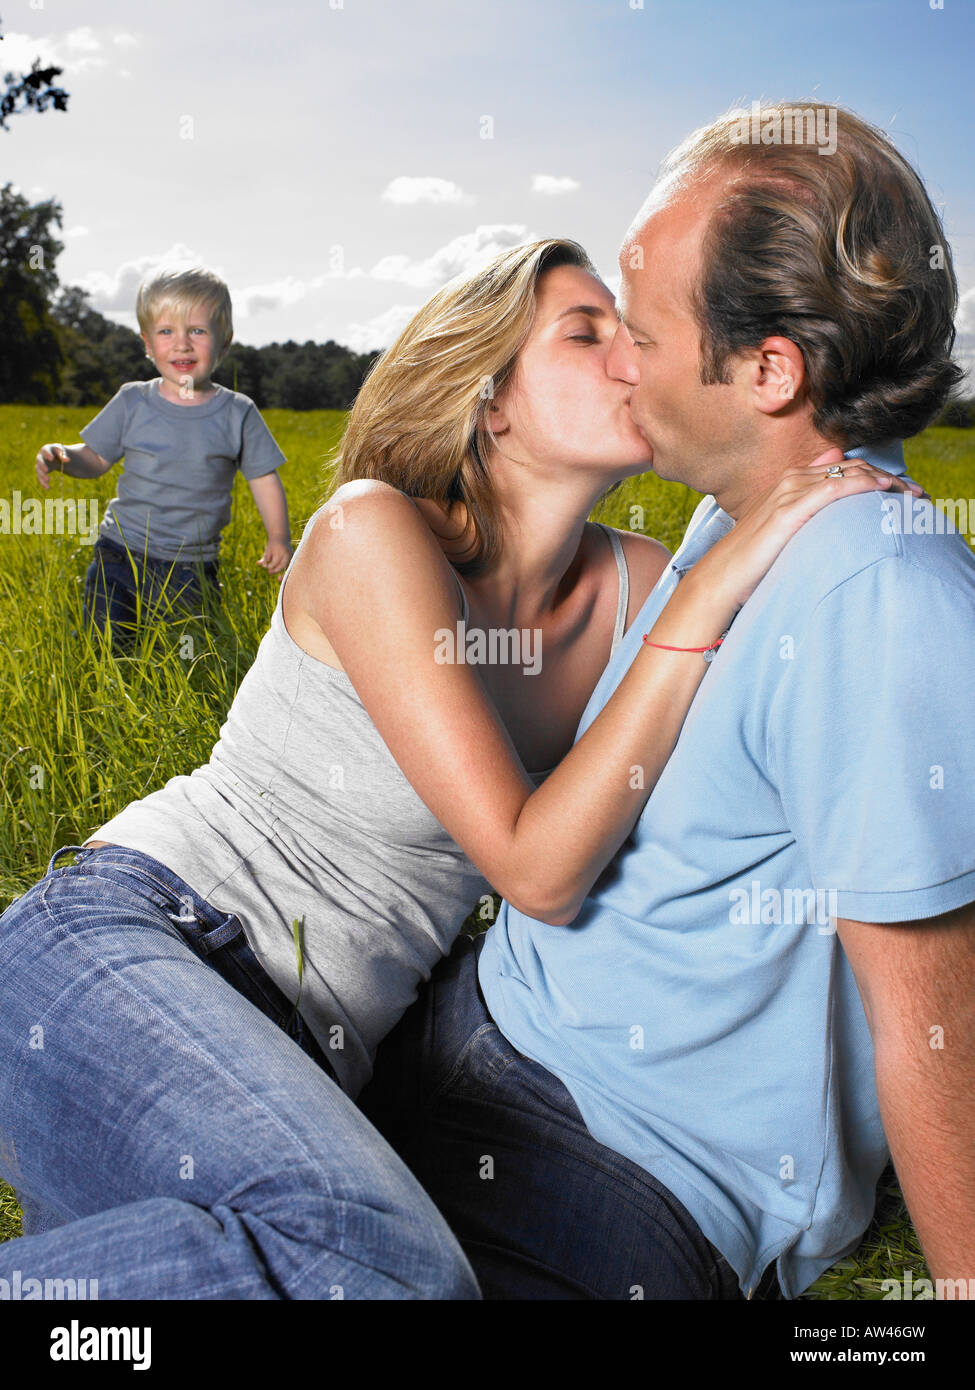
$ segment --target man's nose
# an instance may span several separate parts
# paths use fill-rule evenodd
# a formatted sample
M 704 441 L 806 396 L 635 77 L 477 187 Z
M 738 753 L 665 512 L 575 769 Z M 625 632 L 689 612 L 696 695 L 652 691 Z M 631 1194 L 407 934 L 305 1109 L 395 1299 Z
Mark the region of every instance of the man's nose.
M 625 381 L 634 386 L 638 385 L 640 380 L 638 355 L 625 325 L 620 323 L 611 343 L 606 363 L 607 374 L 612 378 Z

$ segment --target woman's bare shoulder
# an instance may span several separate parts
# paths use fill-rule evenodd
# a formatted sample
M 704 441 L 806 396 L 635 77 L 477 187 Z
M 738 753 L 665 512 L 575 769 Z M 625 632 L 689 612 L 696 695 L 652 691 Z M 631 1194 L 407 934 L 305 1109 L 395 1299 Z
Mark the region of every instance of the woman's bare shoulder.
M 659 541 L 642 533 L 612 527 L 621 540 L 628 573 L 632 612 L 636 612 L 657 583 L 672 557 L 671 552 Z
M 290 636 L 305 652 L 327 665 L 340 670 L 346 669 L 328 635 L 334 630 L 336 605 L 344 608 L 370 602 L 370 593 L 385 592 L 418 573 L 428 573 L 432 587 L 447 587 L 437 570 L 445 567 L 425 518 L 408 495 L 379 479 L 355 479 L 338 487 L 320 507 L 295 556 L 282 593 L 283 618 Z
M 392 585 L 423 576 L 430 591 L 450 594 L 454 603 L 456 587 L 427 516 L 406 493 L 379 479 L 355 479 L 337 488 L 319 510 L 296 555 L 286 586 L 291 592 L 292 605 L 297 604 L 324 627 L 324 618 L 331 607 L 362 599 L 368 590 L 385 591 Z

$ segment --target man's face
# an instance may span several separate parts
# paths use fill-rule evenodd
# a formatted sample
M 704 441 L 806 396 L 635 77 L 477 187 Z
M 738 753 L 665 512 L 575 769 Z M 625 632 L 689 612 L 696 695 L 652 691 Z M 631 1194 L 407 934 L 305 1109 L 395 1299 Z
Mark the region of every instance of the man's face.
M 622 279 L 619 301 L 620 326 L 611 350 L 608 371 L 634 385 L 629 407 L 637 426 L 653 451 L 653 470 L 662 478 L 684 482 L 704 492 L 715 491 L 726 468 L 749 453 L 752 421 L 740 381 L 729 385 L 704 385 L 701 380 L 700 331 L 692 306 L 692 293 L 701 272 L 701 246 L 709 211 L 721 189 L 704 187 L 656 208 L 650 201 L 619 253 Z

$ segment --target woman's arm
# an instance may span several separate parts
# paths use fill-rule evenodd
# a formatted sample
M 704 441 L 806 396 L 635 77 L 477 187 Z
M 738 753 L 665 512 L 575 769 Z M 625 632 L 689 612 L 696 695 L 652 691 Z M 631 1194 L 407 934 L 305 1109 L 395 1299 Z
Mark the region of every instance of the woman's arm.
M 535 789 L 492 702 L 470 664 L 437 662 L 438 630 L 456 631 L 456 584 L 438 543 L 412 501 L 385 483 L 360 480 L 341 487 L 318 520 L 288 579 L 299 578 L 299 602 L 330 642 L 385 743 L 419 796 L 496 890 L 526 914 L 554 924 L 570 924 L 595 880 L 631 830 L 670 755 L 707 665 L 700 653 L 662 651 L 643 645 L 604 709 L 539 789 Z M 880 470 L 846 461 L 846 477 L 823 483 L 824 465 L 786 475 L 683 578 L 652 629 L 652 642 L 696 648 L 715 642 L 796 529 L 831 499 L 898 483 Z

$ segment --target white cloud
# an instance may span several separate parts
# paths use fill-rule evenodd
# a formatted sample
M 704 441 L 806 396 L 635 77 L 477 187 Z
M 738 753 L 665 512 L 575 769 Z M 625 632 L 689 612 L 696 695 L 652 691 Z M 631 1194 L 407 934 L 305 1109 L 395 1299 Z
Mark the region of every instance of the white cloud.
M 48 39 L 36 38 L 17 32 L 11 32 L 4 35 L 0 49 L 0 65 L 4 73 L 11 72 L 21 73 L 29 71 L 35 58 L 40 59 L 43 66 L 53 65 L 58 62 L 54 46 Z
M 957 330 L 961 334 L 975 334 L 975 288 L 971 288 L 960 296 L 955 323 Z
M 140 46 L 142 41 L 135 35 L 125 32 L 118 32 L 113 37 L 113 42 L 116 46 L 128 48 Z
M 186 269 L 201 265 L 201 258 L 183 243 L 177 243 L 161 255 L 147 255 L 124 263 L 114 272 L 94 271 L 78 280 L 82 287 L 89 292 L 93 306 L 103 313 L 122 313 L 133 314 L 139 285 L 149 276 L 162 269 Z M 246 318 L 292 305 L 306 297 L 307 288 L 304 282 L 292 276 L 283 279 L 231 290 L 235 317 Z M 88 229 L 80 229 L 65 235 L 80 235 Z M 211 267 L 216 273 L 222 275 L 220 267 Z
M 70 31 L 60 39 L 55 39 L 55 47 L 58 53 L 58 63 L 72 73 L 78 73 L 90 69 L 102 68 L 108 65 L 106 58 L 100 55 L 103 46 L 100 40 L 90 26 L 84 26 Z
M 544 174 L 536 174 L 533 179 L 532 186 L 533 192 L 551 196 L 564 194 L 576 191 L 581 187 L 579 182 L 567 176 L 556 176 Z
M 102 45 L 90 26 L 84 26 L 68 32 L 64 40 L 65 46 L 71 50 L 84 53 L 92 53 L 100 51 Z
M 400 176 L 392 180 L 381 195 L 384 200 L 399 204 L 434 203 L 434 204 L 451 203 L 456 204 L 473 202 L 473 198 L 465 194 L 462 188 L 454 182 L 436 177 L 416 177 Z
M 67 77 L 89 70 L 105 68 L 109 61 L 103 54 L 104 44 L 99 34 L 90 26 L 80 26 L 67 32 L 41 37 L 15 32 L 5 34 L 0 45 L 0 71 L 21 73 L 29 71 L 35 59 L 39 59 L 42 66 L 58 66 L 64 69 L 63 78 L 55 80 L 67 82 Z M 135 45 L 139 41 L 130 35 L 117 35 L 113 41 L 121 47 Z
M 419 305 L 397 305 L 363 323 L 355 322 L 349 324 L 345 332 L 339 335 L 338 340 L 355 351 L 362 352 L 389 346 L 398 336 L 402 330 L 418 310 Z
M 89 228 L 79 225 L 66 229 L 64 234 L 66 238 L 77 238 L 90 235 Z
M 123 312 L 134 314 L 137 291 L 140 284 L 150 274 L 163 268 L 187 268 L 200 263 L 198 257 L 182 243 L 177 243 L 161 256 L 148 255 L 123 263 L 115 272 L 91 271 L 77 282 L 89 292 L 93 306 L 101 312 Z
M 524 225 L 514 224 L 481 225 L 472 232 L 460 235 L 425 259 L 416 259 L 403 255 L 390 255 L 381 259 L 369 273 L 376 280 L 395 281 L 430 290 L 437 289 L 455 277 L 474 273 L 503 251 L 532 239 Z
M 327 273 L 315 276 L 309 282 L 309 287 L 316 290 L 336 280 L 345 280 L 361 278 L 367 273 L 360 267 L 355 267 L 348 270 L 344 270 L 344 261 L 340 260 L 331 266 Z
M 306 286 L 301 280 L 288 276 L 283 279 L 262 285 L 248 287 L 233 293 L 234 314 L 242 318 L 246 318 L 262 312 L 271 311 L 293 304 L 305 298 Z

